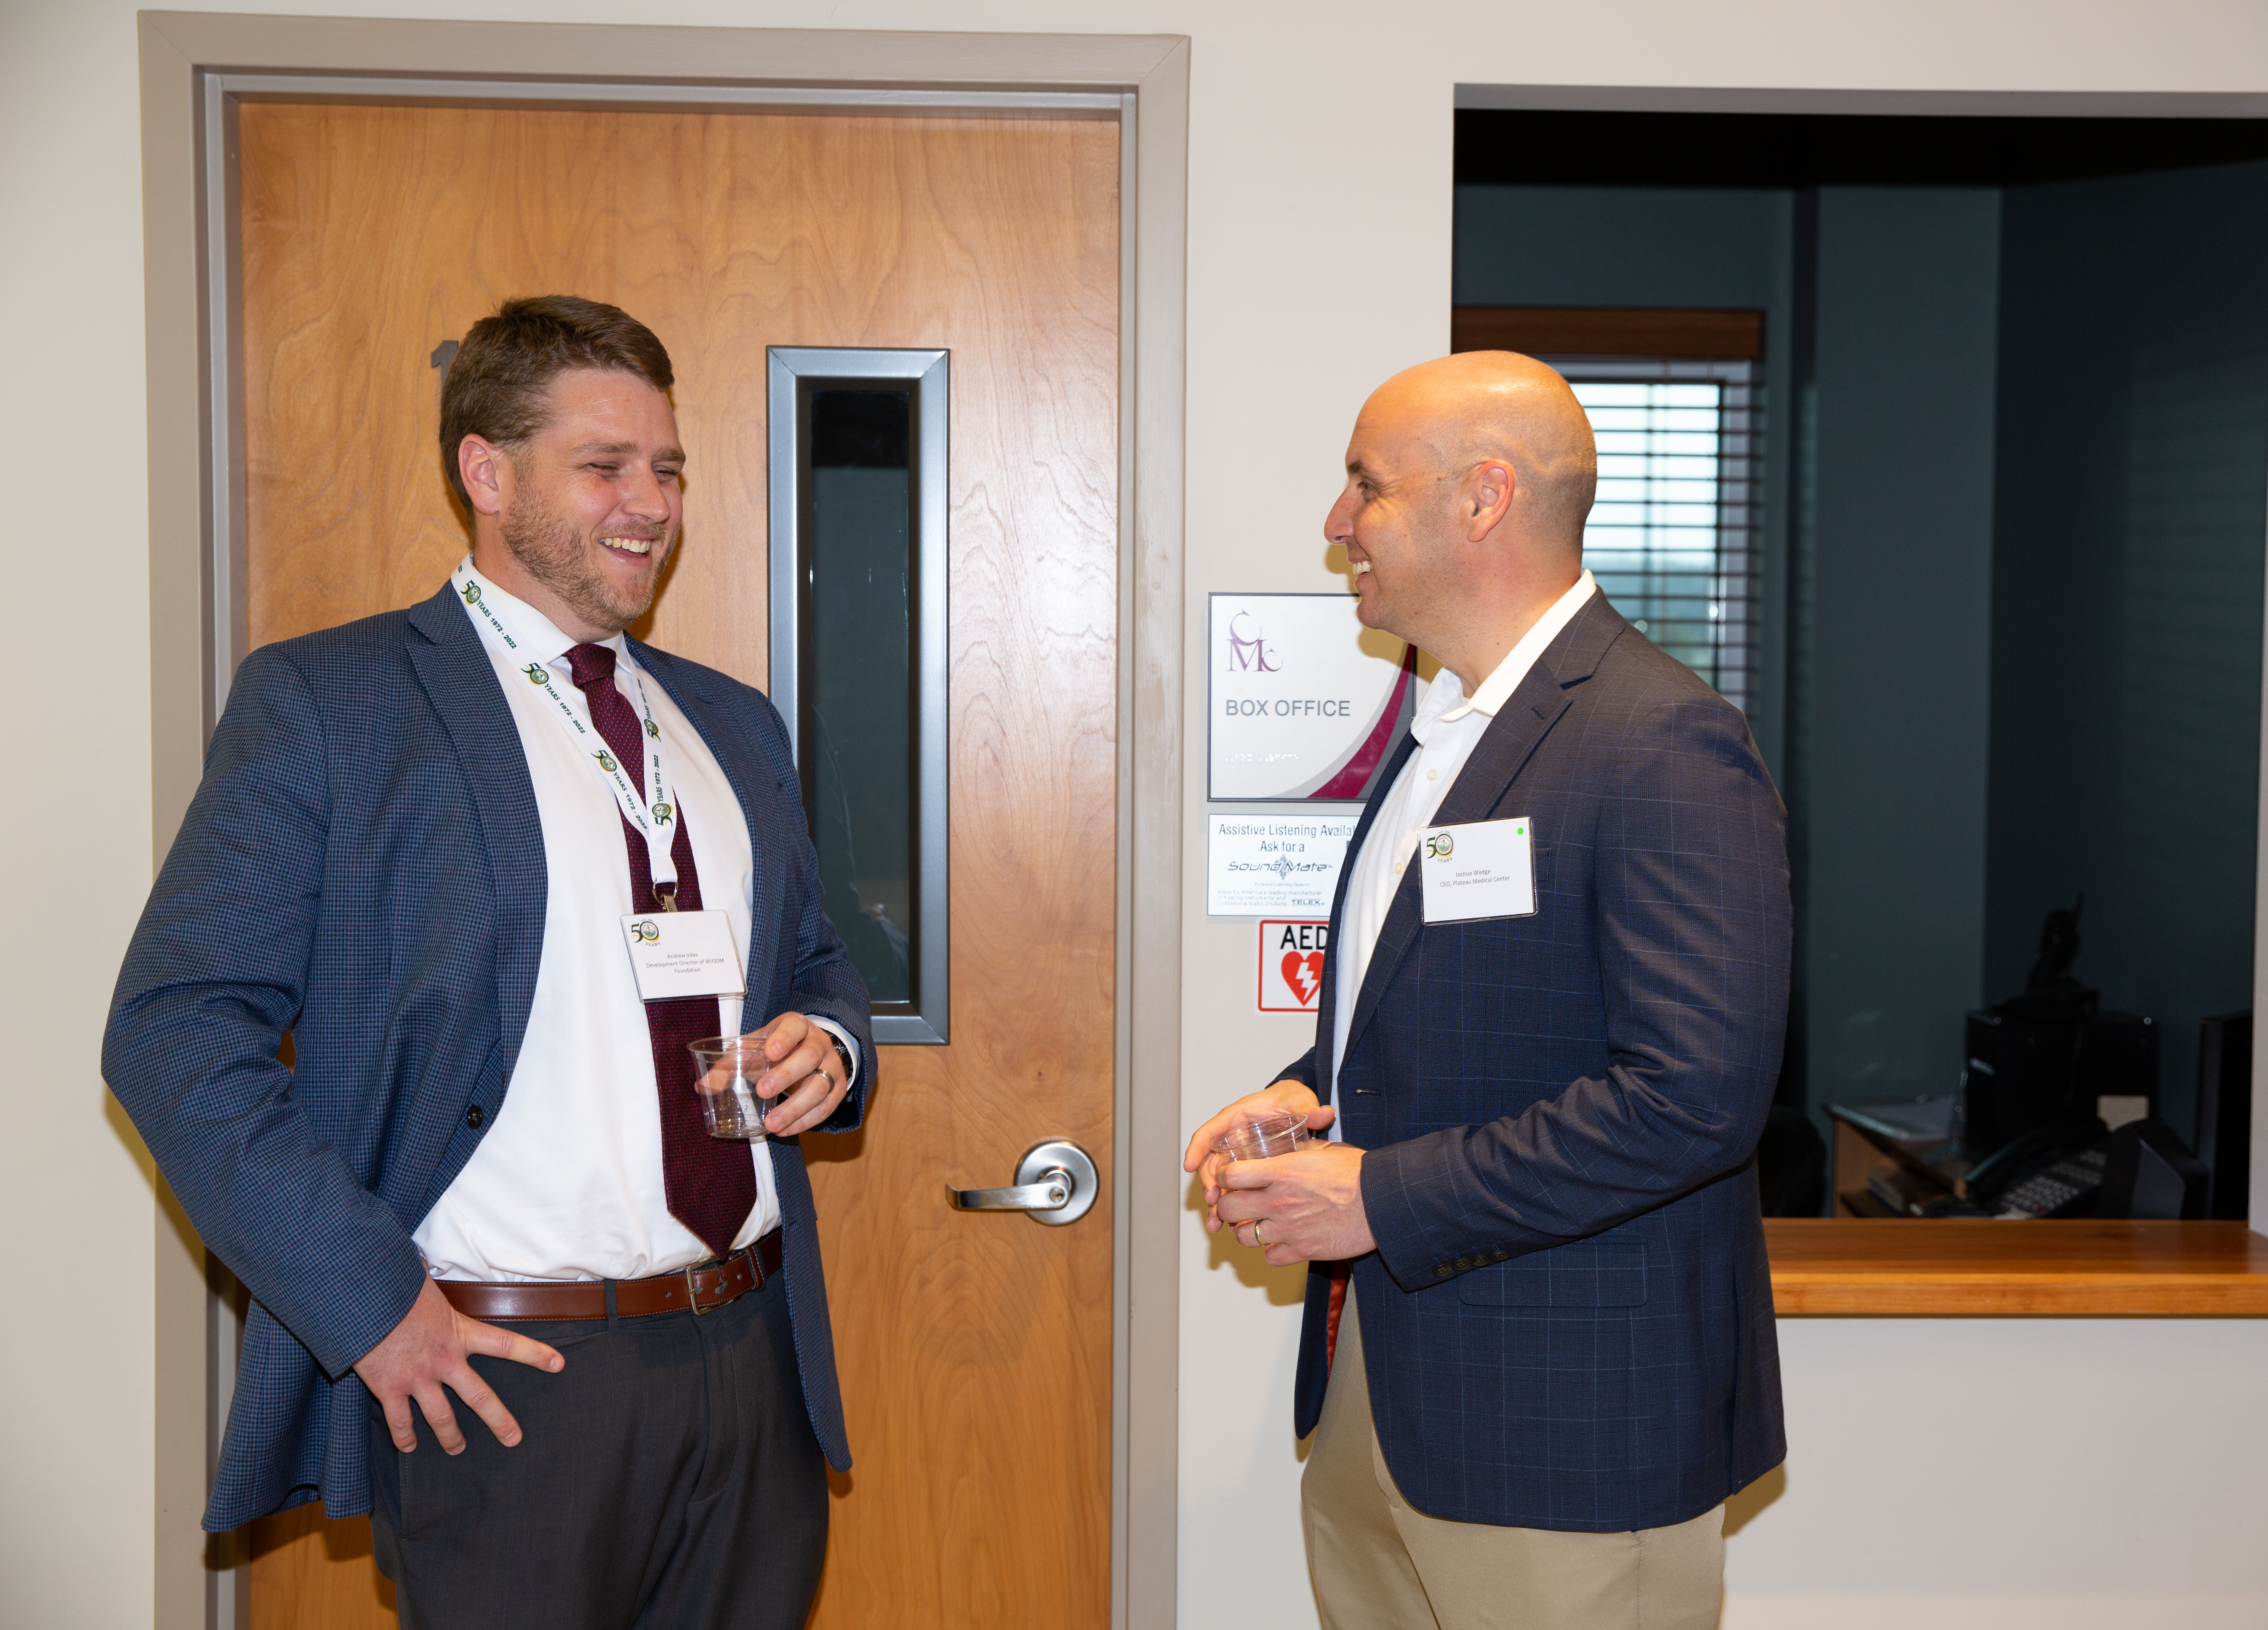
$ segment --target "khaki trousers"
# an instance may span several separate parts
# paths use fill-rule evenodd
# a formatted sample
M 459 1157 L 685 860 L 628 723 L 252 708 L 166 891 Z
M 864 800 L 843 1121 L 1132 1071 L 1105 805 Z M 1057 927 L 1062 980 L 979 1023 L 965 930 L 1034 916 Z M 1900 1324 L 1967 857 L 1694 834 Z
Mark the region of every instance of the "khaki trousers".
M 1678 1525 L 1620 1533 L 1566 1532 L 1448 1521 L 1418 1513 L 1401 1498 L 1375 1438 L 1353 1290 L 1350 1285 L 1325 1404 L 1302 1482 L 1303 1523 L 1311 1576 L 1324 1630 L 1716 1630 L 1721 1613 L 1724 1548 L 1722 1505 Z

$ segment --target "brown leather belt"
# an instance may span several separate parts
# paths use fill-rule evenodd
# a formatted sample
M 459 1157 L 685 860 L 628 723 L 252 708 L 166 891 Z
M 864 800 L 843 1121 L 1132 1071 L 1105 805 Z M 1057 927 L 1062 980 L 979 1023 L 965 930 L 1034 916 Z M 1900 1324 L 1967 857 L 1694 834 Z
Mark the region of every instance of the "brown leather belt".
M 651 1277 L 615 1282 L 616 1316 L 632 1317 L 690 1310 L 697 1316 L 721 1307 L 757 1288 L 779 1272 L 782 1263 L 782 1231 L 777 1227 L 730 1258 Z M 492 1282 L 437 1280 L 443 1294 L 459 1312 L 488 1322 L 600 1321 L 608 1317 L 606 1280 Z

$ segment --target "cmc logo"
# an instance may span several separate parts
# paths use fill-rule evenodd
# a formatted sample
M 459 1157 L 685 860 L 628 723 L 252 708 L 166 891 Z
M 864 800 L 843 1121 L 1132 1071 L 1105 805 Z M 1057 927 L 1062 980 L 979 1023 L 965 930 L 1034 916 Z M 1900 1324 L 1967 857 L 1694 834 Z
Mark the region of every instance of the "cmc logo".
M 1264 631 L 1253 623 L 1248 613 L 1239 611 L 1232 616 L 1227 628 L 1229 648 L 1226 672 L 1278 672 L 1279 664 L 1270 660 L 1270 650 L 1264 639 Z M 1240 624 L 1251 623 L 1252 631 L 1248 635 L 1241 631 Z

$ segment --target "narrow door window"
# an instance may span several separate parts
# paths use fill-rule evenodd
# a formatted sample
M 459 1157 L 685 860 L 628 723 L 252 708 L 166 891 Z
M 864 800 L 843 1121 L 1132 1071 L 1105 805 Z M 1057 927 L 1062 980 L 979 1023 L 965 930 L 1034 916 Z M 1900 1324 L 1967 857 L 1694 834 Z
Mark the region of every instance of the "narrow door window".
M 773 699 L 790 726 L 828 917 L 870 990 L 879 1042 L 939 1042 L 946 1037 L 944 538 L 946 360 L 944 352 L 775 347 L 770 352 Z

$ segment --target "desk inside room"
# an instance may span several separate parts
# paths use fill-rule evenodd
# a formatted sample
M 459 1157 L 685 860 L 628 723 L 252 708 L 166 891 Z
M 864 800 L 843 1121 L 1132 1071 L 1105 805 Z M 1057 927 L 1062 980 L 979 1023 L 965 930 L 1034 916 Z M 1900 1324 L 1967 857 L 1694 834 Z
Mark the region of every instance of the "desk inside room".
M 1967 1168 L 1953 1148 L 1953 1101 L 1950 1097 L 1891 1104 L 1827 1104 L 1824 1110 L 1835 1126 L 1830 1188 L 1837 1218 L 1894 1219 L 1908 1215 L 1904 1200 L 1914 1192 L 1955 1193 Z
M 1766 1218 L 1765 1224 L 1776 1308 L 1780 1317 L 2268 1317 L 2268 1240 L 2237 1221 L 1918 1219 L 1895 1201 L 1962 1187 L 1969 1165 L 1953 1146 L 1950 1100 L 1895 1105 L 1828 1106 L 1836 1128 L 1832 1183 L 1837 1213 L 1833 1219 Z

